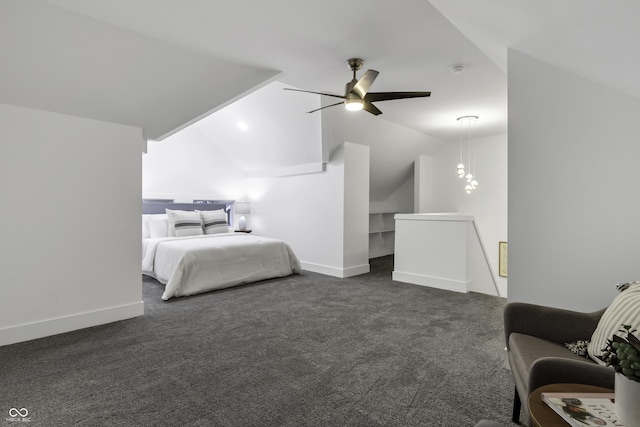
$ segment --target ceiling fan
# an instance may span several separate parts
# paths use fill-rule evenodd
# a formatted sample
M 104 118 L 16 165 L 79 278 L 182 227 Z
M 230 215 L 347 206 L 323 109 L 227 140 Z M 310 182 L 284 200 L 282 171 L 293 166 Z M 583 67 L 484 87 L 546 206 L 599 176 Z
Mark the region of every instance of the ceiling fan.
M 374 115 L 379 115 L 383 112 L 371 103 L 372 102 L 423 97 L 429 97 L 432 92 L 369 92 L 369 89 L 378 75 L 379 71 L 369 69 L 362 75 L 360 79 L 356 79 L 356 71 L 360 70 L 364 64 L 364 60 L 357 58 L 352 58 L 346 61 L 347 66 L 353 71 L 353 79 L 345 85 L 345 94 L 341 95 L 288 88 L 283 88 L 286 90 L 310 93 L 339 98 L 345 100 L 340 102 L 309 111 L 308 113 L 312 113 L 327 108 L 342 104 L 344 104 L 346 109 L 351 111 L 364 110 Z

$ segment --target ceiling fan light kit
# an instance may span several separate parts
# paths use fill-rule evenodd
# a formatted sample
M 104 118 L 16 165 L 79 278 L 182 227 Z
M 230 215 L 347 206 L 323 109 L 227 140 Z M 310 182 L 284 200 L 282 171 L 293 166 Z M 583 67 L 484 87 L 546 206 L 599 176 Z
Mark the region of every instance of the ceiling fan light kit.
M 345 109 L 351 111 L 358 111 L 363 109 L 364 103 L 362 100 L 354 99 L 350 99 L 352 100 L 345 100 Z
M 364 106 L 364 102 L 361 98 L 356 95 L 352 93 L 348 92 L 346 95 L 346 98 L 344 102 L 345 106 L 346 109 L 350 111 L 357 111 L 362 110 Z
M 423 97 L 429 97 L 432 92 L 369 92 L 369 89 L 377 77 L 380 72 L 370 69 L 364 72 L 360 79 L 356 79 L 356 72 L 362 68 L 364 61 L 360 58 L 352 58 L 346 61 L 347 66 L 353 73 L 353 79 L 345 84 L 345 95 L 339 95 L 328 93 L 318 92 L 289 88 L 283 88 L 286 90 L 310 93 L 344 99 L 339 102 L 309 111 L 308 113 L 312 113 L 327 108 L 342 104 L 350 111 L 364 110 L 374 115 L 379 115 L 383 113 L 372 103 L 383 101 Z

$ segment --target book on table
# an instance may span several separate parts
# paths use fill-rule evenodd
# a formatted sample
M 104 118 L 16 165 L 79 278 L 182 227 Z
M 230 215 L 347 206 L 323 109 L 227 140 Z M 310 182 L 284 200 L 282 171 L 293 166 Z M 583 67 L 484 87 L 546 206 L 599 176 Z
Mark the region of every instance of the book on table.
M 614 393 L 542 393 L 542 398 L 545 403 L 565 420 L 570 425 L 575 427 L 596 426 L 605 426 L 624 427 L 624 424 L 617 419 L 615 413 L 615 406 Z

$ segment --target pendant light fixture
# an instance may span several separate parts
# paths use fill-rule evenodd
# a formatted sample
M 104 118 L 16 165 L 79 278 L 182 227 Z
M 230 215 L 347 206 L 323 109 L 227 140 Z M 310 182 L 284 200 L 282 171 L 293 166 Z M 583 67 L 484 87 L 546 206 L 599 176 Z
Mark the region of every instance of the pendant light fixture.
M 457 174 L 459 178 L 463 178 L 465 175 L 465 167 L 463 163 L 463 137 L 462 122 L 460 118 L 456 120 L 458 120 L 460 124 L 460 156 L 459 163 L 457 167 Z
M 473 128 L 478 117 L 479 116 L 463 116 L 456 119 L 460 124 L 460 159 L 457 168 L 457 173 L 460 178 L 465 178 L 466 184 L 464 188 L 467 194 L 471 193 L 478 185 L 477 178 L 473 176 L 476 172 L 475 163 L 475 152 L 472 156 L 471 143 Z M 463 150 L 466 135 L 467 149 L 468 173 L 465 174 L 465 167 L 463 163 Z

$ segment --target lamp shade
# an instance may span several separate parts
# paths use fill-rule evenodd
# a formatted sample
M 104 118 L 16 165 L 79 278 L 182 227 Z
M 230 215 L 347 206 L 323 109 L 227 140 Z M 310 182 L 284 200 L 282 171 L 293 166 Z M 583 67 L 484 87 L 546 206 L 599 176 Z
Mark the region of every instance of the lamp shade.
M 237 214 L 242 214 L 242 215 L 246 214 L 250 214 L 251 211 L 249 202 L 242 201 L 240 202 L 235 202 L 234 206 L 236 215 Z

